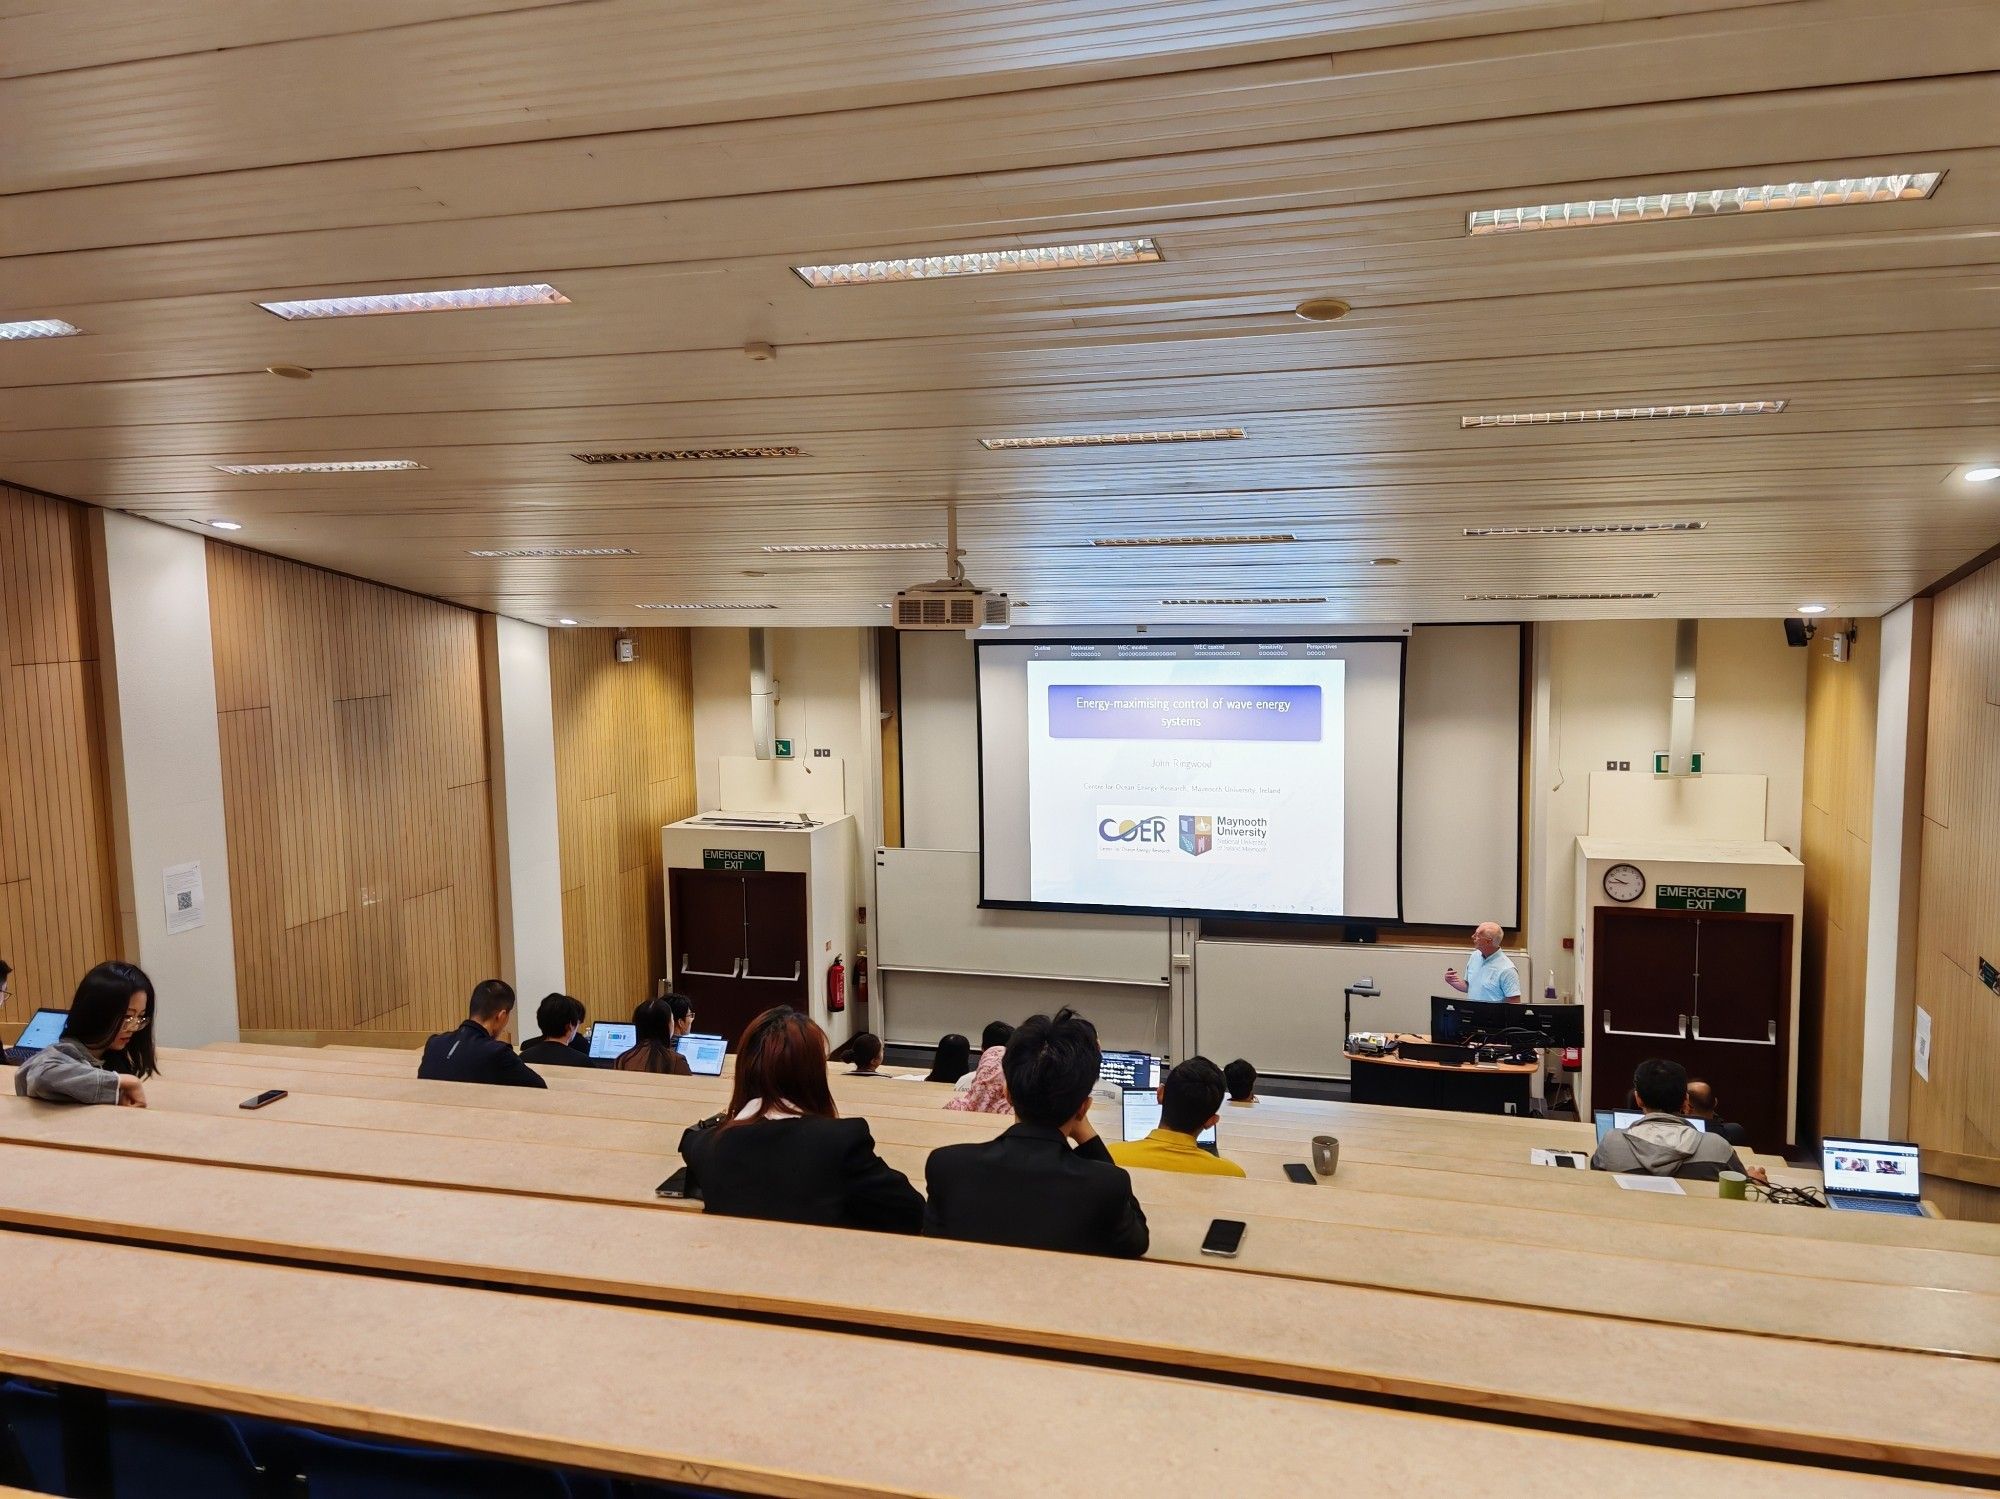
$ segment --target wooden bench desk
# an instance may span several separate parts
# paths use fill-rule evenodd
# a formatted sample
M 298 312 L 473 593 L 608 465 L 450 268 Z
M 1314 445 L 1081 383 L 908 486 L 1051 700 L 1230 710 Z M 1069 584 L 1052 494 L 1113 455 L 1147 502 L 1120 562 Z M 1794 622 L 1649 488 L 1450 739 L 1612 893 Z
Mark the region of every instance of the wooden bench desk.
M 1804 1344 L 1780 1338 L 1652 1325 L 1523 1307 L 1467 1308 L 1440 1298 L 1308 1282 L 1212 1275 L 1184 1266 L 1046 1257 L 1023 1251 L 680 1214 L 566 1205 L 369 1183 L 333 1182 L 15 1148 L 6 1152 L 0 1211 L 11 1222 L 210 1249 L 783 1317 L 803 1318 L 1099 1360 L 1110 1358 L 1631 1429 L 1709 1437 L 1806 1454 L 2000 1474 L 2000 1431 L 1978 1413 L 2000 1406 L 2000 1361 Z M 1635 1371 L 1701 1367 L 1703 1380 L 1657 1383 Z
M 766 1494 L 1015 1496 L 1082 1489 L 1111 1499 L 1243 1489 L 1247 1459 L 1259 1490 L 1293 1495 L 1322 1491 L 1330 1478 L 1417 1499 L 1542 1494 L 1553 1472 L 1590 1492 L 1645 1492 L 1649 1499 L 1939 1497 L 1935 1484 L 1369 1407 L 1332 1399 L 803 1328 L 284 1266 L 37 1235 L 5 1234 L 0 1243 L 8 1267 L 30 1285 L 144 1285 L 148 1312 L 142 1329 L 113 1298 L 80 1298 L 60 1316 L 11 1319 L 0 1335 L 0 1371 L 221 1410 L 638 1476 Z M 1031 1409 L 1034 1437 L 993 1462 L 965 1435 Z M 666 1378 L 681 1392 L 679 1420 L 634 1420 L 633 1396 Z M 830 1440 L 824 1422 L 791 1418 L 823 1403 L 837 1391 L 843 1429 L 883 1434 L 879 1441 Z M 533 1371 L 533 1377 L 494 1380 L 493 1370 Z
M 2000 1302 L 1988 1291 L 1969 1293 L 1956 1283 L 1980 1278 L 2000 1290 L 2000 1260 L 1946 1266 L 1944 1256 L 1914 1262 L 1931 1280 L 1869 1284 L 1840 1277 L 1855 1257 L 1812 1253 L 1813 1247 L 1759 1240 L 1707 1247 L 1725 1263 L 1716 1268 L 1621 1256 L 1616 1248 L 1532 1247 L 1464 1239 L 1449 1232 L 1334 1226 L 1288 1215 L 1338 1204 L 1338 1194 L 1289 1185 L 1265 1189 L 1241 1181 L 1142 1171 L 1133 1180 L 1155 1230 L 1152 1257 L 1215 1266 L 1197 1247 L 1210 1217 L 1240 1217 L 1254 1225 L 1243 1256 L 1228 1268 L 1354 1284 L 1374 1284 L 1504 1304 L 1519 1300 L 1522 1285 L 1562 1285 L 1565 1306 L 1674 1324 L 1748 1325 L 1787 1336 L 2000 1355 L 2000 1326 L 1987 1333 L 1961 1324 Z M 0 1139 L 71 1150 L 397 1183 L 412 1183 L 691 1212 L 694 1206 L 653 1198 L 651 1188 L 678 1162 L 671 1156 L 536 1143 L 498 1147 L 484 1140 L 283 1121 L 260 1114 L 209 1117 L 150 1110 L 78 1109 L 0 1099 Z M 921 1176 L 921 1163 L 891 1151 L 888 1160 Z M 1872 1267 L 1878 1276 L 1893 1273 L 1886 1261 Z M 1846 1316 L 1828 1313 L 1828 1306 L 1853 1308 Z

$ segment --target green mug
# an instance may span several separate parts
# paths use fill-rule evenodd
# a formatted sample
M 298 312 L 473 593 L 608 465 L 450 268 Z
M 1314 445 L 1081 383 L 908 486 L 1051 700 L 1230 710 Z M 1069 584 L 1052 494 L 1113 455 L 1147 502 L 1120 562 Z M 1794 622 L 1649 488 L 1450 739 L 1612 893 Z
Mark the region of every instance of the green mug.
M 1726 1199 L 1746 1200 L 1748 1179 L 1742 1172 L 1724 1171 L 1718 1177 L 1719 1196 Z

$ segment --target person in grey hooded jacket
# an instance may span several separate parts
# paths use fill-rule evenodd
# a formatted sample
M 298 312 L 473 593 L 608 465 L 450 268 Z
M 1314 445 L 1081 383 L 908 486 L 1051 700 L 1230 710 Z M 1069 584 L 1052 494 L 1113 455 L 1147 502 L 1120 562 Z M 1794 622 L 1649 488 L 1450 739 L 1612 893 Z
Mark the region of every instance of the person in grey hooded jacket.
M 1678 1062 L 1651 1058 L 1637 1067 L 1633 1082 L 1634 1099 L 1645 1115 L 1629 1127 L 1606 1134 L 1591 1159 L 1592 1170 L 1713 1181 L 1724 1171 L 1738 1172 L 1763 1183 L 1767 1175 L 1759 1168 L 1745 1165 L 1726 1139 L 1696 1129 L 1680 1113 L 1687 1095 L 1687 1072 Z
M 81 982 L 73 998 L 63 1038 L 28 1059 L 16 1072 L 14 1083 L 17 1095 L 44 1101 L 145 1107 L 146 1101 L 141 1076 L 154 1071 L 149 1034 L 154 1002 L 151 980 L 137 966 L 109 961 L 92 969 Z

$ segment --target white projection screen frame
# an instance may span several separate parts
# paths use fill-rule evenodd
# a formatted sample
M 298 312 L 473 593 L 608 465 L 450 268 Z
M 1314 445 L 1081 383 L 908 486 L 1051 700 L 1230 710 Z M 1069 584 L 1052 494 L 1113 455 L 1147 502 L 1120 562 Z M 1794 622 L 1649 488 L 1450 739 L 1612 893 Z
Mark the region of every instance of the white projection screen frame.
M 1403 701 L 1407 660 L 1404 637 L 1151 636 L 976 642 L 981 905 L 989 907 L 1283 920 L 1394 922 L 1401 920 Z M 1199 694 L 1193 701 L 1230 721 L 1226 732 L 1188 718 L 1163 717 L 1161 693 Z M 1310 795 L 1310 775 L 1339 772 L 1342 788 L 1329 798 Z M 1062 690 L 1077 673 L 1102 688 L 1085 697 Z M 1135 724 L 1137 714 L 1149 721 L 1128 734 L 1093 727 L 1110 719 Z M 1316 859 L 1311 851 L 1339 838 L 1339 864 Z M 1188 790 L 1189 777 L 1231 789 L 1234 795 Z M 1338 716 L 1340 736 L 1320 736 L 1322 717 Z M 1208 748 L 1219 741 L 1235 746 L 1224 756 Z

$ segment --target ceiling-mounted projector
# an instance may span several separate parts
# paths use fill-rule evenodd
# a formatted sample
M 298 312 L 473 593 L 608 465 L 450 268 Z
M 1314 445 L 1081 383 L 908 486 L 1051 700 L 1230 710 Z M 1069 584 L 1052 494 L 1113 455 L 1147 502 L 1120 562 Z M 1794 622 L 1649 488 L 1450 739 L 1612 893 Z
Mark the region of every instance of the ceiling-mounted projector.
M 946 578 L 901 590 L 892 599 L 892 617 L 895 629 L 962 631 L 978 629 L 1005 629 L 1010 623 L 1010 600 L 1004 592 L 991 591 L 972 585 L 965 576 L 962 551 L 957 544 L 955 503 L 947 503 L 947 552 L 950 572 Z

